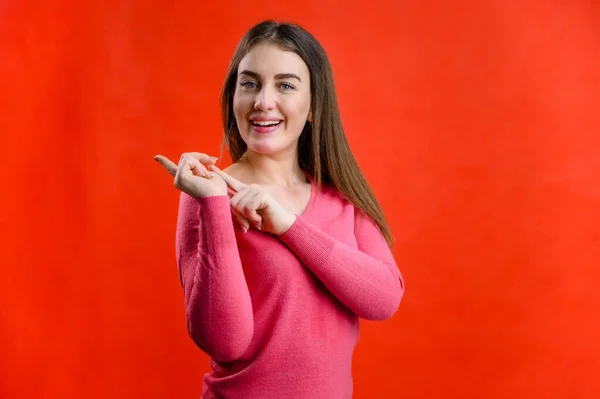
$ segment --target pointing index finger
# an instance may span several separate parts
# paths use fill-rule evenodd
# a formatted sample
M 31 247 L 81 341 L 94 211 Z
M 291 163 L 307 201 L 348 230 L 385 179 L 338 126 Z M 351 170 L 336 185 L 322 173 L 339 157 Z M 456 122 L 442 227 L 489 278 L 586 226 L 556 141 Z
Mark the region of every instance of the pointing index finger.
M 236 192 L 240 191 L 247 187 L 247 185 L 241 182 L 220 169 L 214 165 L 210 165 L 209 167 L 211 171 L 212 171 L 222 178 L 226 183 L 228 187 Z
M 161 155 L 157 155 L 153 158 L 157 161 L 174 177 L 177 171 L 177 165 L 166 157 Z

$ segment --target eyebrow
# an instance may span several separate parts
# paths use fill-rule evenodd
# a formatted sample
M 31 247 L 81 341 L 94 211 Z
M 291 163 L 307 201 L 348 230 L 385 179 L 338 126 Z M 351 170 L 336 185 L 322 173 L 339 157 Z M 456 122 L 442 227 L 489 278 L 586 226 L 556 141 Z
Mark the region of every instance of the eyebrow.
M 295 74 L 291 73 L 282 73 L 275 75 L 275 80 L 288 79 L 296 79 L 301 82 L 302 82 L 300 78 L 300 77 Z M 259 79 L 260 77 L 261 76 L 257 73 L 249 70 L 244 70 L 239 73 L 239 75 L 247 75 L 254 78 Z

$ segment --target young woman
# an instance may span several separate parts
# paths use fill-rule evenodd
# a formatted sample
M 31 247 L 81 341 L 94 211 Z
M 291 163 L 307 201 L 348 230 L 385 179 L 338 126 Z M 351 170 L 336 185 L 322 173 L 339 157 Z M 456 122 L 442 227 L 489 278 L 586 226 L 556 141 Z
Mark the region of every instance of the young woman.
M 352 396 L 351 359 L 359 334 L 359 319 L 382 320 L 391 317 L 397 309 L 403 294 L 404 284 L 389 247 L 391 236 L 381 210 L 366 182 L 346 141 L 339 114 L 330 65 L 324 50 L 312 35 L 296 25 L 265 21 L 248 30 L 235 52 L 222 92 L 222 109 L 226 143 L 234 163 L 223 171 L 217 167 L 215 158 L 203 153 L 184 153 L 177 165 L 161 155 L 154 157 L 175 179 L 175 187 L 181 190 L 176 242 L 177 261 L 184 293 L 189 334 L 196 344 L 211 357 L 212 371 L 204 377 L 203 398 L 254 399 L 346 399 Z

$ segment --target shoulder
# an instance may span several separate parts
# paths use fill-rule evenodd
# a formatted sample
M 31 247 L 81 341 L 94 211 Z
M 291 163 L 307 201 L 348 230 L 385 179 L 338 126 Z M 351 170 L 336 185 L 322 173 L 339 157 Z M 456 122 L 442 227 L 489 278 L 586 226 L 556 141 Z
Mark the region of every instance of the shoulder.
M 322 182 L 320 187 L 317 189 L 318 195 L 328 203 L 336 204 L 344 206 L 353 205 L 337 188 L 327 183 Z M 313 185 L 316 189 L 316 183 L 313 182 Z
M 356 210 L 355 205 L 350 201 L 335 187 L 326 183 L 322 183 L 318 189 L 315 183 L 313 186 L 317 191 L 315 200 L 317 205 L 315 205 L 323 211 L 331 212 L 336 215 L 340 212 L 347 215 L 353 215 Z
M 374 224 L 371 217 L 363 210 L 342 194 L 338 189 L 331 185 L 324 183 L 318 191 L 319 199 L 319 207 L 331 210 L 336 208 L 344 211 L 345 214 L 350 215 L 350 213 L 357 224 L 364 223 Z

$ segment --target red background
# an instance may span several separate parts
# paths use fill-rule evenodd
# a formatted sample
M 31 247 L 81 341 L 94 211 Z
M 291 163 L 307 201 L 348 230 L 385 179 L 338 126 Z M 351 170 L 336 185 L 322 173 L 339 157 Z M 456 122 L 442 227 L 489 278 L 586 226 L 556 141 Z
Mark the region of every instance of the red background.
M 217 155 L 221 134 L 218 93 L 236 44 L 249 27 L 265 17 L 296 21 L 315 34 L 327 50 L 333 64 L 342 115 L 351 145 L 388 217 L 396 238 L 395 254 L 408 286 L 398 315 L 386 322 L 364 322 L 354 364 L 355 398 L 600 398 L 600 271 L 600 7 L 597 1 L 544 2 L 514 1 L 306 1 L 287 4 L 265 0 L 216 2 L 186 1 L 5 1 L 0 4 L 0 106 L 1 158 L 0 394 L 1 398 L 198 398 L 208 360 L 187 336 L 182 295 L 175 264 L 174 237 L 178 195 L 169 176 L 151 159 L 158 152 L 177 159 L 183 151 L 202 151 Z

